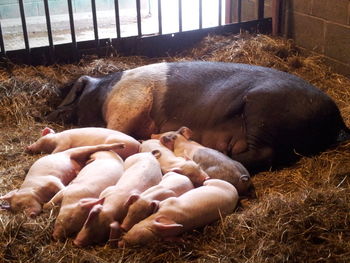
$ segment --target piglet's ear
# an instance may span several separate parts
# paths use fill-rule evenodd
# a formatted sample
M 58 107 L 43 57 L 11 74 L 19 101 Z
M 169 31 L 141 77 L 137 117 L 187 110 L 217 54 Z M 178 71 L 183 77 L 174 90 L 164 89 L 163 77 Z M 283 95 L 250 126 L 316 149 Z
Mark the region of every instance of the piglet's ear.
M 172 168 L 169 172 L 174 172 L 179 174 L 183 174 L 183 172 L 181 168 L 177 167 L 176 168 Z
M 18 190 L 19 189 L 14 189 L 16 190 L 13 190 L 3 196 L 0 196 L 0 200 L 4 200 L 7 201 L 11 200 L 14 195 L 15 195 Z
M 81 207 L 90 209 L 92 208 L 96 205 L 102 205 L 104 202 L 105 198 L 98 199 L 96 198 L 84 198 L 86 199 L 81 199 L 79 202 L 79 204 Z
M 52 129 L 48 127 L 46 127 L 41 131 L 41 135 L 44 136 L 48 134 L 55 134 L 55 131 Z
M 96 205 L 92 208 L 84 225 L 85 227 L 91 225 L 91 224 L 97 217 L 102 210 L 103 206 L 99 204 Z
M 158 150 L 154 150 L 151 152 L 155 157 L 155 158 L 159 159 L 161 156 L 161 152 Z
M 152 211 L 152 213 L 156 213 L 157 212 L 159 208 L 159 203 L 161 203 L 157 200 L 153 200 L 150 204 L 150 207 Z
M 180 234 L 183 230 L 183 226 L 182 224 L 178 224 L 173 220 L 167 217 L 163 216 L 158 216 L 160 217 L 156 217 L 154 221 L 154 224 L 157 229 L 165 234 L 167 235 L 165 236 L 175 236 Z
M 151 134 L 151 139 L 159 139 L 161 136 L 161 134 Z
M 188 140 L 191 138 L 193 133 L 192 130 L 187 127 L 184 126 L 182 127 L 178 130 L 178 134 L 179 133 L 183 136 Z
M 128 208 L 140 198 L 140 195 L 138 194 L 132 194 L 132 196 L 131 194 L 125 203 L 124 202 L 124 207 L 127 208 Z

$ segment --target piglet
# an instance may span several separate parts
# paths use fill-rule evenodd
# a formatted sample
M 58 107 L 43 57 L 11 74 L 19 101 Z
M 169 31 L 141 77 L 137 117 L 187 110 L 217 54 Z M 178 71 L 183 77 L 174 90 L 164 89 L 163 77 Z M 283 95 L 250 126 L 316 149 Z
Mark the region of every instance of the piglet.
M 232 159 L 220 152 L 203 146 L 195 141 L 190 140 L 193 131 L 186 127 L 182 127 L 178 130 L 156 135 L 152 135 L 153 138 L 159 138 L 160 142 L 169 149 L 173 151 L 176 156 L 188 157 L 198 164 L 208 175 L 211 178 L 224 180 L 234 185 L 241 197 L 246 196 L 252 197 L 255 196 L 255 191 L 248 171 L 242 164 Z
M 108 150 L 119 150 L 124 147 L 124 143 L 118 143 L 114 144 L 104 144 L 93 146 L 78 147 L 58 153 L 45 156 L 37 160 L 30 168 L 20 189 L 16 189 L 0 197 L 0 200 L 6 200 L 10 205 L 2 205 L 2 208 L 16 212 L 23 210 L 29 216 L 33 217 L 39 214 L 42 209 L 42 205 L 50 200 L 56 193 L 62 189 L 73 180 L 89 158 L 94 152 Z
M 175 156 L 174 153 L 162 144 L 160 142 L 158 139 L 152 139 L 143 141 L 140 148 L 141 152 L 152 152 L 155 156 L 159 162 L 163 173 L 166 173 L 172 171 L 182 174 L 188 177 L 196 187 L 202 185 L 205 180 L 209 178 L 205 171 L 202 170 L 199 165 L 194 162 L 195 161 L 190 160 L 180 157 Z
M 189 178 L 183 175 L 173 172 L 168 172 L 163 176 L 162 180 L 159 184 L 152 187 L 148 189 L 141 194 L 135 194 L 131 195 L 126 203 L 128 210 L 127 216 L 124 219 L 120 227 L 124 231 L 128 231 L 134 225 L 144 219 L 150 215 L 155 211 L 158 206 L 159 202 L 167 198 L 172 197 L 177 197 L 190 190 L 194 188 L 192 183 Z
M 125 171 L 119 180 L 116 185 L 106 188 L 100 195 L 101 204 L 95 205 L 91 210 L 83 227 L 74 240 L 74 244 L 78 246 L 86 246 L 93 243 L 101 243 L 107 241 L 108 237 L 111 239 L 117 238 L 119 234 L 119 223 L 123 220 L 127 213 L 127 207 L 125 203 L 130 195 L 139 194 L 151 187 L 158 184 L 162 178 L 161 170 L 159 164 L 154 156 L 150 153 L 138 153 L 127 158 L 124 165 Z
M 63 151 L 74 147 L 96 145 L 101 144 L 124 143 L 126 147 L 122 150 L 116 152 L 124 159 L 133 154 L 139 152 L 140 143 L 130 136 L 121 132 L 105 128 L 97 128 L 93 127 L 72 129 L 56 133 L 50 128 L 47 127 L 42 130 L 42 137 L 37 140 L 37 141 L 26 148 L 26 151 L 30 153 L 38 153 L 42 152 L 49 153 L 54 153 Z
M 55 240 L 59 240 L 77 233 L 82 227 L 92 207 L 100 202 L 97 199 L 97 202 L 90 202 L 94 199 L 98 198 L 102 191 L 109 186 L 115 185 L 123 173 L 124 169 L 123 160 L 115 152 L 109 151 L 100 151 L 91 155 L 87 165 L 81 170 L 75 179 L 66 187 L 57 193 L 43 208 L 48 208 L 53 205 L 61 203 L 61 207 L 54 226 L 53 236 Z M 85 201 L 80 200 L 85 198 Z
M 209 179 L 204 182 L 202 186 L 189 191 L 178 197 L 171 197 L 160 202 L 158 211 L 132 227 L 122 238 L 118 243 L 118 247 L 140 244 L 146 244 L 151 241 L 156 239 L 173 240 L 179 235 L 187 231 L 202 227 L 228 215 L 234 211 L 238 201 L 239 196 L 234 186 L 228 182 L 218 179 Z

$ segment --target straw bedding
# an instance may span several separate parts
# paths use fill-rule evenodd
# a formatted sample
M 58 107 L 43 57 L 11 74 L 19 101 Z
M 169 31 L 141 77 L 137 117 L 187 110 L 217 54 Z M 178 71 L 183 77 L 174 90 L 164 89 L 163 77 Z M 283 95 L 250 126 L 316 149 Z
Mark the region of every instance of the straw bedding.
M 181 243 L 152 243 L 145 247 L 136 247 L 125 249 L 115 249 L 108 246 L 97 246 L 81 249 L 74 246 L 70 238 L 65 243 L 52 241 L 51 235 L 57 210 L 46 212 L 34 219 L 28 219 L 22 214 L 13 214 L 0 210 L 0 262 L 255 262 L 350 262 L 350 142 L 345 142 L 314 157 L 303 157 L 294 165 L 279 170 L 262 172 L 253 177 L 258 199 L 243 201 L 235 213 L 213 224 L 184 235 Z M 0 195 L 20 186 L 30 166 L 40 155 L 32 156 L 24 153 L 24 147 L 38 138 L 41 129 L 48 125 L 57 130 L 63 130 L 71 127 L 56 123 L 47 123 L 43 117 L 57 106 L 68 84 L 83 74 L 100 75 L 161 61 L 174 61 L 197 60 L 235 62 L 266 66 L 295 74 L 310 82 L 330 95 L 336 102 L 348 126 L 350 126 L 350 80 L 342 76 L 331 72 L 322 62 L 321 57 L 306 53 L 294 45 L 292 41 L 261 35 L 255 36 L 242 34 L 230 36 L 208 36 L 193 49 L 187 50 L 177 56 L 154 59 L 139 57 L 86 58 L 78 64 L 30 67 L 7 64 L 0 68 Z

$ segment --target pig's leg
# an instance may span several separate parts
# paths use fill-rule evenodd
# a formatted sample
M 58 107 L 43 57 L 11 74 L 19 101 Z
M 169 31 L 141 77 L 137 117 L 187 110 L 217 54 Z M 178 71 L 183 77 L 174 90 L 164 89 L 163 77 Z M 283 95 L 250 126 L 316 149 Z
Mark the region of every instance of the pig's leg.
M 44 204 L 43 209 L 51 209 L 56 205 L 60 204 L 62 201 L 64 194 L 64 192 L 65 188 L 62 189 L 53 196 L 50 201 Z
M 107 107 L 106 108 L 105 117 L 107 124 L 107 128 L 108 128 L 120 131 L 136 137 L 140 139 L 149 138 L 151 134 L 155 132 L 156 129 L 155 122 L 151 119 L 150 114 L 152 108 L 153 100 L 152 87 L 146 87 L 139 83 L 134 84 L 132 83 L 124 83 L 125 81 L 119 85 L 113 93 L 109 97 L 111 98 L 106 102 Z
M 67 151 L 70 155 L 70 158 L 80 163 L 82 162 L 86 162 L 90 156 L 92 154 L 98 151 L 102 151 L 115 150 L 123 149 L 126 145 L 123 143 L 116 143 L 114 144 L 103 144 L 92 146 L 86 146 L 74 148 Z
M 49 201 L 52 197 L 62 190 L 65 189 L 65 186 L 60 179 L 55 176 L 47 176 L 43 179 L 47 180 L 47 181 L 44 186 L 37 190 L 34 187 L 34 191 L 36 191 L 37 196 L 40 198 L 41 202 L 41 203 L 45 203 Z
M 230 156 L 235 160 L 242 163 L 248 170 L 252 170 L 271 167 L 275 155 L 275 151 L 271 146 L 276 135 L 271 133 L 270 131 L 273 126 L 273 112 L 267 110 L 266 106 L 263 102 L 267 99 L 264 92 L 252 90 L 244 99 L 243 119 L 245 130 L 245 138 L 241 135 L 239 136 L 239 140 L 232 146 Z

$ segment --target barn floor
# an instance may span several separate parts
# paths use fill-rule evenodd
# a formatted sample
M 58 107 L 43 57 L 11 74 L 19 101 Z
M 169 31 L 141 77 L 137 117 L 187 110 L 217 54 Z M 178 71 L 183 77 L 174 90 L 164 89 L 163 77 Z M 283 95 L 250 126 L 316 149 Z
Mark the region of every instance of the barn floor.
M 51 237 L 56 211 L 46 212 L 34 219 L 29 219 L 21 214 L 13 214 L 0 210 L 0 262 L 253 262 L 350 262 L 350 142 L 346 142 L 316 156 L 302 158 L 292 166 L 275 171 L 260 172 L 253 179 L 257 193 L 257 199 L 245 201 L 235 213 L 211 225 L 184 235 L 182 243 L 154 243 L 147 246 L 124 249 L 115 249 L 108 246 L 97 246 L 81 249 L 74 246 L 70 238 L 65 243 L 52 241 Z M 0 195 L 20 186 L 29 167 L 39 156 L 32 156 L 24 153 L 24 147 L 38 138 L 41 129 L 48 125 L 58 130 L 66 129 L 70 127 L 55 123 L 47 123 L 43 117 L 55 107 L 60 99 L 58 95 L 61 88 L 83 74 L 98 75 L 160 61 L 199 60 L 235 62 L 252 64 L 270 67 L 295 74 L 307 80 L 330 95 L 337 103 L 348 126 L 350 126 L 350 79 L 333 73 L 323 64 L 322 58 L 311 54 L 306 54 L 290 41 L 264 36 L 239 35 L 241 36 L 209 36 L 196 47 L 177 56 L 158 59 L 150 59 L 142 57 L 117 57 L 101 59 L 86 58 L 78 64 L 31 67 L 12 65 L 0 68 Z

